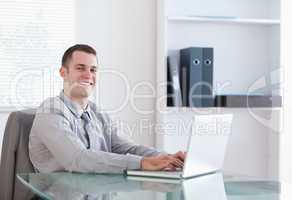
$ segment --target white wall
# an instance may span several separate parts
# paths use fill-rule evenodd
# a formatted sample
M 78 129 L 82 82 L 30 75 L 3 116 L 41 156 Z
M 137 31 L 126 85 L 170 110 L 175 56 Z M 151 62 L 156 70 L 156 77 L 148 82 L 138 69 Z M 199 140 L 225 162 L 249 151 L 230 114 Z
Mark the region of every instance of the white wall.
M 100 75 L 101 84 L 98 96 L 100 107 L 110 111 L 114 118 L 123 120 L 125 123 L 122 129 L 131 134 L 131 136 L 136 142 L 147 145 L 154 145 L 153 127 L 151 126 L 154 122 L 154 111 L 155 97 L 144 99 L 136 99 L 132 101 L 139 110 L 152 110 L 152 113 L 143 114 L 138 112 L 133 105 L 130 104 L 130 94 L 133 93 L 133 88 L 143 80 L 155 88 L 156 56 L 156 5 L 155 0 L 125 0 L 121 1 L 109 0 L 76 0 L 76 39 L 78 43 L 87 43 L 96 47 L 101 66 L 101 70 L 112 70 L 116 74 L 102 73 Z M 0 113 L 0 148 L 2 144 L 2 137 L 8 113 Z M 137 88 L 142 95 L 154 93 L 149 86 L 145 85 Z M 128 96 L 124 95 L 129 92 Z
M 292 117 L 292 80 L 291 78 L 292 74 L 292 70 L 291 68 L 292 64 L 291 60 L 292 44 L 292 30 L 291 21 L 292 13 L 288 10 L 291 6 L 291 1 L 285 0 L 282 4 L 282 9 L 283 11 L 282 16 L 283 22 L 282 35 L 283 39 L 281 45 L 282 43 L 282 64 L 284 67 L 284 124 L 283 122 L 284 127 L 283 132 L 281 135 L 280 161 L 280 169 L 281 171 L 280 176 L 282 181 L 288 182 L 292 185 L 292 161 L 291 157 L 292 141 L 292 125 L 291 121 Z M 289 189 L 290 192 L 289 197 L 292 197 L 291 186 L 290 184 L 290 189 L 283 186 L 286 194 L 286 189 Z
M 109 0 L 100 0 L 96 1 L 90 0 L 79 0 L 76 6 L 77 15 L 76 20 L 77 24 L 76 31 L 77 33 L 76 38 L 78 43 L 88 43 L 96 47 L 101 66 L 101 70 L 112 70 L 114 73 L 100 72 L 100 86 L 97 95 L 97 100 L 100 106 L 104 109 L 110 111 L 114 118 L 118 118 L 126 122 L 123 128 L 125 131 L 132 130 L 132 137 L 136 142 L 148 145 L 154 145 L 153 129 L 150 125 L 154 123 L 154 110 L 155 98 L 154 96 L 147 99 L 136 99 L 131 102 L 131 95 L 135 92 L 134 88 L 137 87 L 137 93 L 144 95 L 150 95 L 154 92 L 148 84 L 152 85 L 155 89 L 156 55 L 156 4 L 154 0 L 125 0 L 121 1 Z M 145 114 L 137 111 L 137 108 L 144 111 L 147 110 L 152 112 Z M 143 86 L 137 86 L 143 81 L 147 84 Z
M 5 127 L 8 116 L 8 113 L 0 113 L 0 161 L 1 159 L 2 145 L 2 141 Z
M 291 188 L 292 182 L 292 161 L 291 157 L 292 141 L 292 125 L 291 121 L 292 117 L 292 78 L 291 80 L 292 72 L 291 68 L 292 64 L 291 58 L 292 46 L 292 26 L 290 20 L 292 16 L 290 9 L 292 5 L 292 2 L 288 0 L 282 0 L 282 14 L 281 16 L 283 20 L 283 24 L 281 32 L 283 39 L 281 44 L 282 56 L 282 65 L 284 68 L 284 116 L 283 114 L 284 122 L 284 127 L 282 135 L 281 133 L 280 164 L 280 177 L 282 182 L 281 187 L 282 199 L 292 199 L 292 192 Z

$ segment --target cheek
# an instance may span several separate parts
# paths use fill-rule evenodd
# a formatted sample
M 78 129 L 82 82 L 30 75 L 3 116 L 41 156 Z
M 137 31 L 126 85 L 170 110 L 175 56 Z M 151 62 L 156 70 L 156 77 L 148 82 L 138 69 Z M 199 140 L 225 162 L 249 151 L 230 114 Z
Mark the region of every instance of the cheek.
M 82 75 L 82 73 L 76 72 L 75 73 L 71 73 L 70 76 L 70 78 L 75 79 L 77 79 L 81 77 Z
M 68 74 L 67 76 L 67 80 L 71 82 L 77 81 L 78 80 L 80 76 L 79 76 L 75 74 Z
M 96 81 L 96 77 L 97 77 L 95 73 L 92 77 L 93 81 L 95 82 Z

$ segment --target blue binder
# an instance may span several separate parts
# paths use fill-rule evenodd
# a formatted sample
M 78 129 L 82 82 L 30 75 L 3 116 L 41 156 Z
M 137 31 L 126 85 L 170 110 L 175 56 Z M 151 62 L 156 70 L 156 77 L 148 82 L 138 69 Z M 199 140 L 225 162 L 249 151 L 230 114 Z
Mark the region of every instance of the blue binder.
M 182 100 L 183 106 L 194 107 L 210 107 L 214 106 L 213 90 L 213 48 L 190 47 L 188 48 L 180 50 L 180 79 L 182 90 Z

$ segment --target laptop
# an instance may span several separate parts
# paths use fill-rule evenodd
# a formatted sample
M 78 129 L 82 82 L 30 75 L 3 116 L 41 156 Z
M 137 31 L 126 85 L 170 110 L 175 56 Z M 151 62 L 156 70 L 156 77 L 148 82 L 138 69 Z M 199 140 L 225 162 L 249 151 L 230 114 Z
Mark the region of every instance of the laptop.
M 191 130 L 191 133 L 188 140 L 187 150 L 187 154 L 185 160 L 184 166 L 181 170 L 171 171 L 157 171 L 135 170 L 127 170 L 126 173 L 127 176 L 137 176 L 154 177 L 163 178 L 182 179 L 194 177 L 216 172 L 221 170 L 223 165 L 227 143 L 231 133 L 233 114 L 217 114 L 215 115 L 196 115 L 194 118 Z

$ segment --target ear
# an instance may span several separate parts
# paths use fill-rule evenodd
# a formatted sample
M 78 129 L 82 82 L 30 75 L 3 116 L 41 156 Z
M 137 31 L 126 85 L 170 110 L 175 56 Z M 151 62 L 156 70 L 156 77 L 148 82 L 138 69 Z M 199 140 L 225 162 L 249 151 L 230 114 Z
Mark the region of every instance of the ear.
M 59 69 L 60 76 L 63 78 L 65 78 L 65 74 L 67 73 L 67 68 L 63 66 Z

